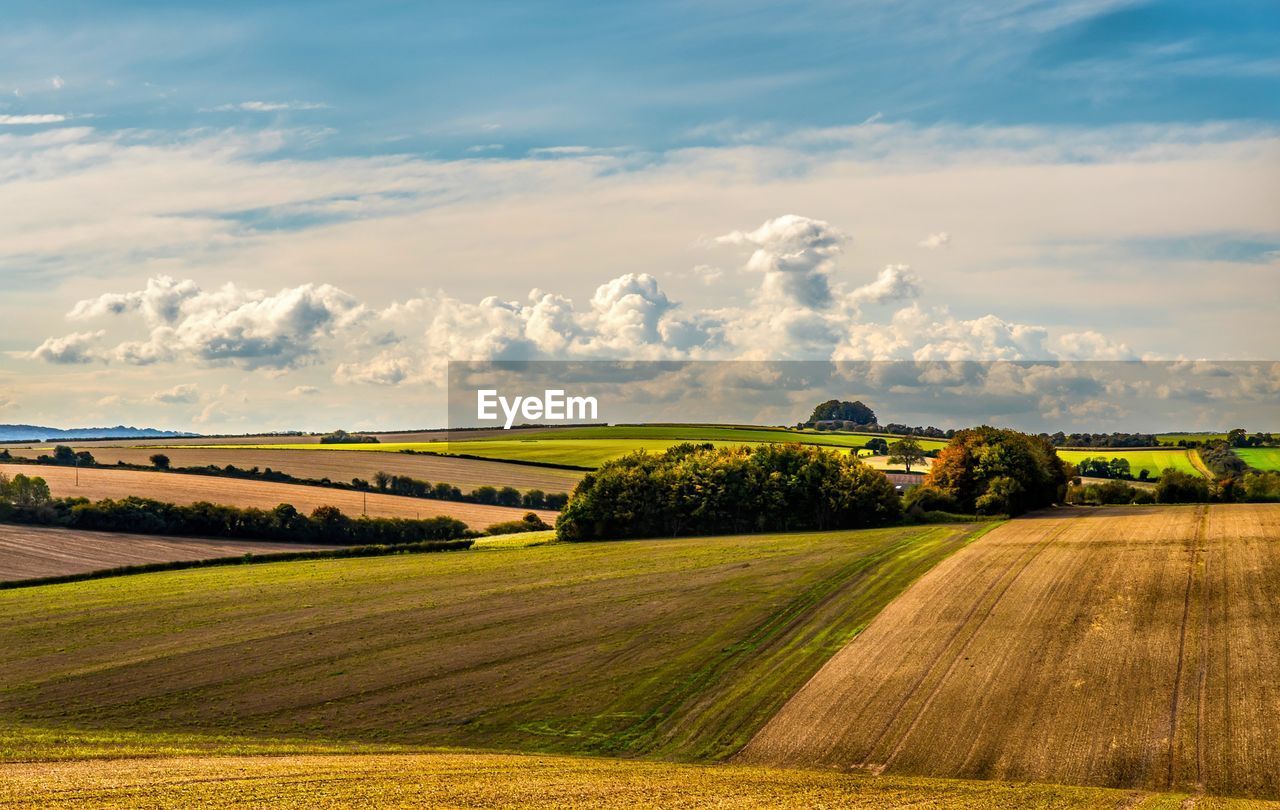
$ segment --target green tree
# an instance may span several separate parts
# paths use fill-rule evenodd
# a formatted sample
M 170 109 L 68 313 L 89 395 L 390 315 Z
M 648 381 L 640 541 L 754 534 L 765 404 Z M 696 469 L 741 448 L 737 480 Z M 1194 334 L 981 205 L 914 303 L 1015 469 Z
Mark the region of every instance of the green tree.
M 166 470 L 170 469 L 171 463 L 170 458 L 166 455 L 158 453 L 149 457 L 150 461 L 155 468 L 159 470 Z
M 904 438 L 889 445 L 888 450 L 890 464 L 903 464 L 906 471 L 910 472 L 913 464 L 919 466 L 927 456 L 918 441 L 912 438 Z
M 865 425 L 876 424 L 876 416 L 873 410 L 860 401 L 841 401 L 833 399 L 822 403 L 815 407 L 809 421 L 813 423 L 828 421 L 847 421 Z

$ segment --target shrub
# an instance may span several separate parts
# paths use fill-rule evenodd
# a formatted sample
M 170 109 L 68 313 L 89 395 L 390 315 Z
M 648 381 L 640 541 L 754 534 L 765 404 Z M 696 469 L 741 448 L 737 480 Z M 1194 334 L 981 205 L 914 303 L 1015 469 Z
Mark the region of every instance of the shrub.
M 496 535 L 548 530 L 553 527 L 544 521 L 536 514 L 530 511 L 520 520 L 509 521 L 492 524 L 485 529 L 485 534 Z
M 898 520 L 902 505 L 894 487 L 883 474 L 865 466 L 853 456 L 813 446 L 767 444 L 748 447 L 717 447 L 684 443 L 659 454 L 636 452 L 605 464 L 580 482 L 556 526 L 560 539 L 581 540 L 751 532 L 851 528 L 884 525 Z
M 922 485 L 910 488 L 906 493 L 903 500 L 904 509 L 913 514 L 929 512 L 958 512 L 959 508 L 954 498 L 948 493 L 934 487 Z
M 319 443 L 324 444 L 355 444 L 380 443 L 378 437 L 369 435 L 353 434 L 347 432 L 343 430 L 336 430 L 331 433 L 325 435 L 320 438 Z
M 150 461 L 155 468 L 161 470 L 166 470 L 170 469 L 171 463 L 170 458 L 166 455 L 157 453 L 149 457 Z

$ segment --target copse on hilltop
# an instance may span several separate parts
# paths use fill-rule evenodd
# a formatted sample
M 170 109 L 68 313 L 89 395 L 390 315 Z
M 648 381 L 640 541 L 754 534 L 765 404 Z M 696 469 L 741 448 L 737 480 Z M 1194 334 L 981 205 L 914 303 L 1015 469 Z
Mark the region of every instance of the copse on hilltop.
M 860 463 L 854 456 L 817 447 L 793 444 L 722 447 L 684 443 L 659 454 L 636 452 L 605 464 L 580 482 L 556 525 L 559 539 L 581 540 L 870 527 L 891 524 L 901 517 L 900 497 L 885 475 Z

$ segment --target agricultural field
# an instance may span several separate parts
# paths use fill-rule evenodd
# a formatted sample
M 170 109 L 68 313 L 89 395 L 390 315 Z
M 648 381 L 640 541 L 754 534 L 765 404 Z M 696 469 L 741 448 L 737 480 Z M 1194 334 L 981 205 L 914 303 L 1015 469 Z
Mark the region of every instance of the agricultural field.
M 252 554 L 315 550 L 333 547 L 296 544 L 231 540 L 179 538 L 0 524 L 0 582 L 80 573 L 138 564 L 233 557 Z
M 1059 449 L 1057 453 L 1059 457 L 1074 464 L 1087 459 L 1100 457 L 1109 460 L 1115 458 L 1123 458 L 1129 461 L 1132 475 L 1137 478 L 1142 470 L 1147 470 L 1149 479 L 1156 479 L 1165 468 L 1171 468 L 1193 475 L 1203 475 L 1203 471 L 1197 466 L 1198 458 L 1193 458 L 1194 450 L 1174 449 L 1164 450 L 1154 449 L 1098 448 L 1083 450 L 1067 450 Z
M 77 470 L 71 467 L 23 464 L 0 464 L 0 474 L 38 476 L 46 479 L 54 497 L 82 497 L 95 499 L 141 496 L 178 504 L 206 501 L 232 506 L 269 509 L 287 502 L 306 514 L 320 506 L 330 505 L 356 517 L 364 512 L 375 517 L 423 518 L 446 515 L 462 520 L 472 528 L 481 529 L 494 523 L 519 519 L 530 510 L 478 504 L 415 498 L 302 485 L 284 484 L 247 479 L 105 468 L 84 468 Z M 558 513 L 544 510 L 533 510 L 549 523 L 554 523 Z
M 872 810 L 909 805 L 948 810 L 993 810 L 1016 807 L 1104 810 L 1115 808 L 1177 808 L 1186 796 L 1147 795 L 1113 789 L 896 777 L 723 765 L 708 766 L 645 761 L 459 752 L 404 754 L 176 757 L 115 760 L 108 764 L 93 760 L 0 764 L 0 805 L 13 806 L 58 804 L 79 807 L 189 807 L 258 806 L 312 808 L 391 807 L 488 807 L 561 808 L 571 806 L 625 809 L 657 807 L 801 808 L 836 807 Z M 1275 810 L 1277 804 L 1201 798 L 1195 806 L 1217 810 Z
M 1265 471 L 1275 471 L 1280 470 L 1280 448 L 1239 448 L 1234 452 L 1252 468 Z
M 1222 440 L 1226 440 L 1226 433 L 1202 433 L 1181 433 L 1159 434 L 1156 437 L 1157 442 L 1162 445 L 1176 446 L 1178 441 L 1197 442 L 1201 444 L 1209 441 Z
M 1280 685 L 1273 676 L 1280 666 L 1280 506 L 1261 504 L 1103 509 L 1027 518 L 1007 523 L 943 562 L 887 607 L 858 638 L 833 657 L 754 738 L 737 760 L 747 764 L 845 769 L 951 778 L 1006 779 L 1271 798 L 1280 798 L 1280 713 Z
M 682 442 L 710 442 L 719 446 L 772 442 L 797 442 L 851 450 L 861 448 L 872 438 L 884 438 L 891 443 L 899 437 L 862 434 L 714 426 L 655 426 L 570 427 L 549 431 L 498 432 L 489 437 L 450 441 L 386 442 L 376 445 L 329 445 L 307 444 L 279 445 L 225 445 L 239 449 L 365 452 L 395 452 L 408 451 L 462 455 L 498 460 L 536 462 L 594 469 L 607 461 L 637 450 L 659 452 Z M 924 450 L 939 449 L 947 443 L 941 440 L 919 439 Z
M 294 449 L 227 449 L 221 446 L 201 447 L 102 447 L 94 443 L 70 445 L 77 451 L 88 450 L 101 464 L 114 464 L 118 461 L 139 465 L 150 465 L 150 456 L 160 452 L 169 457 L 173 467 L 217 465 L 278 470 L 297 477 L 323 479 L 346 483 L 357 477 L 370 481 L 379 470 L 394 475 L 404 475 L 434 483 L 445 482 L 467 491 L 485 485 L 498 487 L 511 486 L 522 491 L 539 488 L 545 492 L 571 492 L 583 473 L 577 471 L 432 455 L 415 455 L 379 452 L 299 452 Z M 11 450 L 14 456 L 33 458 L 53 451 L 49 445 L 35 445 Z M 315 445 L 316 449 L 332 447 Z
M 966 524 L 820 533 L 513 547 L 446 554 L 296 562 L 167 572 L 0 592 L 0 729 L 43 728 L 105 735 L 186 734 L 536 751 L 718 759 L 735 752 L 812 674 L 913 581 L 993 524 Z M 39 745 L 5 744 L 31 752 Z M 43 748 L 56 759 L 56 741 Z

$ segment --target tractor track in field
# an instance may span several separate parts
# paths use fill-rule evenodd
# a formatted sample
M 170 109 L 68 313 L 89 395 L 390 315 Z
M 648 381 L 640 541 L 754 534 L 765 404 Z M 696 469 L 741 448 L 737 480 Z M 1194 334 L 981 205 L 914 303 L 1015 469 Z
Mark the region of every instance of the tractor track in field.
M 933 702 L 938 692 L 958 663 L 974 637 L 989 617 L 1003 596 L 1039 553 L 1066 530 L 1068 524 L 1064 524 L 1024 550 L 1001 571 L 1000 575 L 992 580 L 956 627 L 938 653 L 912 685 L 875 738 L 857 767 L 878 774 L 890 766 Z M 871 763 L 870 758 L 883 741 L 901 713 L 916 695 L 960 636 L 965 630 L 970 630 L 967 639 L 951 659 L 945 671 L 932 690 L 891 752 L 882 763 Z M 970 621 L 1002 581 L 1004 585 L 988 605 L 984 616 L 970 629 Z M 1017 567 L 1017 574 L 1009 575 Z

